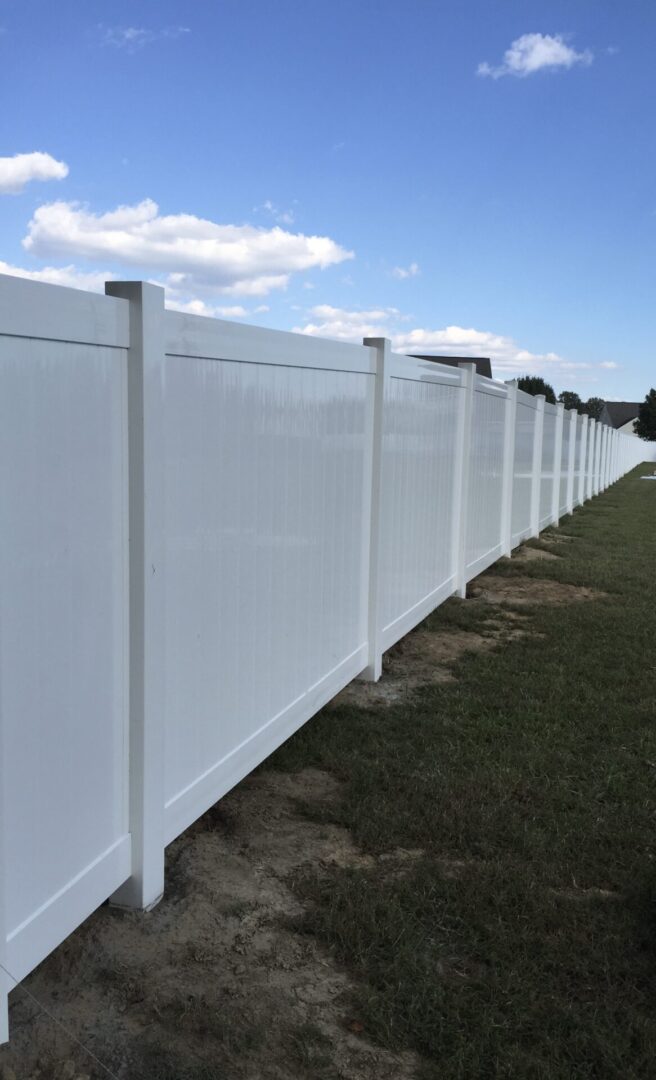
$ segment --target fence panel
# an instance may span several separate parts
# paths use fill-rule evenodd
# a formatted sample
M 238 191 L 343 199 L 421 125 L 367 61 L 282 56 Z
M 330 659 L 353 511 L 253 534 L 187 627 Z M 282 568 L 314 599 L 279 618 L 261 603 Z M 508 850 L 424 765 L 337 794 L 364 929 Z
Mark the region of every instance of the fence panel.
M 574 412 L 574 420 L 572 426 L 572 436 L 574 445 L 572 467 L 572 477 L 571 492 L 569 501 L 570 513 L 576 503 L 580 470 L 580 458 L 582 446 L 582 433 L 581 416 Z
M 572 433 L 572 427 L 569 416 L 569 411 L 565 409 L 562 432 L 562 444 L 560 470 L 559 503 L 558 502 L 559 516 L 562 516 L 568 513 L 568 494 L 569 472 L 570 448 Z
M 547 527 L 552 520 L 554 473 L 554 458 L 556 446 L 557 406 L 545 401 L 544 414 L 539 511 L 539 525 L 540 529 Z
M 381 539 L 381 602 L 382 648 L 386 650 L 455 590 L 454 499 L 455 460 L 459 397 L 462 393 L 459 371 L 435 363 L 392 354 L 386 389 L 383 434 L 383 465 L 384 487 Z
M 534 439 L 536 420 L 536 399 L 518 390 L 517 397 L 515 439 L 515 448 L 513 470 L 511 526 L 512 530 L 512 548 L 516 547 L 531 534 L 532 475 Z
M 362 670 L 366 663 L 370 473 L 369 429 L 373 390 L 372 349 L 322 342 L 269 332 L 265 337 L 252 329 L 167 312 L 166 357 L 163 361 L 165 452 L 165 583 L 166 593 L 164 677 L 165 773 L 165 837 L 170 841 Z
M 465 551 L 467 580 L 471 580 L 499 557 L 502 549 L 501 513 L 503 476 L 504 424 L 506 387 L 476 375 L 474 387 L 466 514 Z
M 0 280 L 0 504 L 3 509 L 0 557 L 0 780 L 4 907 L 2 961 L 15 979 L 21 979 L 131 874 L 127 811 L 128 650 L 127 589 L 127 371 L 128 313 L 125 302 L 2 276 Z

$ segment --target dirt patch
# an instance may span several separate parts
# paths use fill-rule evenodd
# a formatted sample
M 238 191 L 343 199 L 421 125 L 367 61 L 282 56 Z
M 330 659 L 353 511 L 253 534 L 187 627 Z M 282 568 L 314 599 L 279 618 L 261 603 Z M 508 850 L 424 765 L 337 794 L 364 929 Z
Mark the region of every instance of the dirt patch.
M 546 535 L 542 535 L 540 538 L 542 544 L 556 545 L 569 543 L 575 541 L 577 537 L 565 533 L 557 532 Z
M 24 982 L 27 989 L 122 1080 L 338 1080 L 409 1080 L 417 1074 L 418 1060 L 411 1054 L 394 1055 L 371 1044 L 351 1006 L 354 988 L 349 978 L 315 942 L 295 930 L 304 912 L 287 881 L 306 866 L 370 867 L 376 862 L 356 849 L 348 832 L 332 824 L 320 824 L 302 815 L 300 804 L 319 810 L 340 800 L 340 784 L 323 772 L 308 768 L 295 776 L 263 771 L 245 780 L 167 849 L 167 888 L 163 901 L 149 914 L 119 912 L 104 905 Z M 106 1074 L 18 989 L 11 996 L 12 1043 L 0 1051 L 0 1065 L 14 1070 L 17 1080 L 98 1080 Z
M 603 598 L 605 594 L 590 588 L 542 579 L 515 577 L 503 577 L 492 575 L 484 575 L 468 586 L 468 597 L 487 603 L 498 605 L 510 604 L 519 606 L 537 604 L 564 604 L 581 601 L 587 601 Z
M 481 624 L 482 633 L 461 630 L 454 627 L 445 630 L 431 631 L 418 628 L 394 645 L 384 656 L 382 678 L 376 683 L 354 680 L 331 701 L 328 708 L 345 705 L 367 708 L 398 704 L 410 700 L 415 691 L 430 684 L 455 682 L 454 667 L 459 659 L 468 652 L 484 652 L 527 635 L 529 631 L 524 624 L 528 623 L 529 617 L 510 611 L 502 611 L 498 617 L 484 620 Z
M 430 631 L 419 629 L 409 634 L 385 653 L 382 678 L 376 684 L 357 680 L 351 683 L 332 700 L 331 705 L 355 705 L 359 707 L 374 707 L 384 704 L 396 704 L 410 697 L 413 691 L 430 683 L 454 682 L 453 665 L 466 651 L 487 651 L 498 643 L 498 635 L 495 628 L 488 637 L 474 632 L 451 629 L 444 631 Z
M 513 556 L 513 562 L 520 562 L 547 561 L 556 561 L 561 557 L 554 553 L 541 548 L 522 545 Z

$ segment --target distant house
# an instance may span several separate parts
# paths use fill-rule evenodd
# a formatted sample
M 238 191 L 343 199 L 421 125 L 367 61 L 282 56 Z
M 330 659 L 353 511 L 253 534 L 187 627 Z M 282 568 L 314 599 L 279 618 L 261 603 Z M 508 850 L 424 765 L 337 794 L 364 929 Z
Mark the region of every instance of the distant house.
M 475 363 L 477 374 L 489 378 L 493 378 L 490 358 L 463 356 L 429 355 L 411 354 L 416 358 L 456 367 L 463 361 L 471 362 Z
M 639 413 L 640 403 L 634 402 L 606 402 L 599 417 L 600 422 L 617 430 L 623 433 L 630 434 L 634 434 L 634 425 Z

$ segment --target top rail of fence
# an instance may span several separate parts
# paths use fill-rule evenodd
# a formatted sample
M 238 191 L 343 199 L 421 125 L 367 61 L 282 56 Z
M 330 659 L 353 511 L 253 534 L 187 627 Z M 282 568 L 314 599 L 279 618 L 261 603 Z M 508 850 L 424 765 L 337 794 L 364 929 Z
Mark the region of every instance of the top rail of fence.
M 0 324 L 2 335 L 125 348 L 129 346 L 129 305 L 125 300 L 70 288 L 32 281 L 8 275 L 0 275 Z
M 311 368 L 369 374 L 375 374 L 376 351 L 369 347 L 309 335 L 269 329 L 175 311 L 167 311 L 165 323 L 165 351 L 167 355 L 292 367 Z

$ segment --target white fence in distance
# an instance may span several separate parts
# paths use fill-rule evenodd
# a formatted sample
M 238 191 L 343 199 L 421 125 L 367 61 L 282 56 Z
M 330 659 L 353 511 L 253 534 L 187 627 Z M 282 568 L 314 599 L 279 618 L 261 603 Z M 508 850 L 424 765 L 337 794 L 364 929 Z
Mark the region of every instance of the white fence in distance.
M 7 993 L 104 900 L 146 909 L 163 894 L 164 847 L 356 676 L 379 678 L 383 653 L 451 594 L 464 595 L 467 581 L 650 456 L 650 445 L 476 374 L 471 362 L 455 368 L 395 354 L 383 338 L 353 345 L 165 311 L 163 289 L 144 283 L 108 283 L 106 297 L 0 275 L 0 805 L 0 1042 L 8 1037 Z

